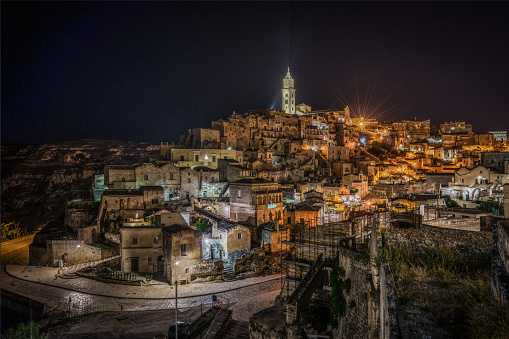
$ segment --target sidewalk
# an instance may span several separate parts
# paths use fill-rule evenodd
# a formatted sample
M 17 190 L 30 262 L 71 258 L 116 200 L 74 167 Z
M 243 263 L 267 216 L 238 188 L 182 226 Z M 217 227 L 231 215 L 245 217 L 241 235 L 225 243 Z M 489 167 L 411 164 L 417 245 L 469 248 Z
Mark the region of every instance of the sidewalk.
M 166 299 L 175 297 L 175 289 L 167 283 L 154 280 L 152 285 L 140 286 L 133 286 L 101 282 L 85 278 L 66 279 L 56 278 L 58 268 L 35 266 L 7 265 L 2 275 L 6 273 L 12 277 L 26 281 L 76 292 L 86 293 L 91 295 L 125 299 Z M 187 298 L 220 293 L 225 292 L 271 280 L 280 279 L 280 274 L 268 276 L 249 278 L 231 282 L 221 282 L 199 283 L 178 286 L 178 298 Z

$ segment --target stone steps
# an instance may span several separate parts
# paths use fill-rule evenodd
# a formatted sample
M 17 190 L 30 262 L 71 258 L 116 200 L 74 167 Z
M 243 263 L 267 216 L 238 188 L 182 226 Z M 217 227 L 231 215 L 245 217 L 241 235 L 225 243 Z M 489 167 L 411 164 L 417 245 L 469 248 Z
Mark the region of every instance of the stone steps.
M 239 276 L 240 275 L 235 274 L 234 269 L 232 266 L 228 266 L 224 267 L 223 279 L 227 282 L 232 281 L 234 281 L 238 280 Z

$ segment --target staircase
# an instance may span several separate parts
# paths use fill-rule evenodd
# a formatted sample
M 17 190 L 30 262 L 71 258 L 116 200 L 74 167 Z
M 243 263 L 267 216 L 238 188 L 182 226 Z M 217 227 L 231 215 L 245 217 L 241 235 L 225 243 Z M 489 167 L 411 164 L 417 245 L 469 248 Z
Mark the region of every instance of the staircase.
M 225 282 L 227 282 L 231 281 L 235 281 L 239 279 L 239 275 L 235 274 L 234 270 L 234 266 L 230 265 L 227 266 L 224 266 L 223 280 L 224 278 Z
M 72 279 L 77 278 L 76 272 L 82 269 L 87 268 L 95 267 L 109 261 L 114 260 L 120 258 L 120 255 L 110 257 L 99 260 L 91 261 L 86 263 L 82 263 L 67 267 L 62 268 L 59 272 L 60 277 L 66 279 Z

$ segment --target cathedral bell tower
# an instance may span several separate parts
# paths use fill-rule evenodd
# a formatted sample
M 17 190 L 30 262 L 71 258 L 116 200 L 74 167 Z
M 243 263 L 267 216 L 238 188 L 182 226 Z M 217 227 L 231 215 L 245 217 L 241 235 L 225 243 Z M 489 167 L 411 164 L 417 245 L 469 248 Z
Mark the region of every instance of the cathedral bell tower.
M 294 80 L 291 76 L 289 67 L 286 77 L 283 79 L 282 98 L 282 110 L 290 114 L 295 114 L 295 93 Z

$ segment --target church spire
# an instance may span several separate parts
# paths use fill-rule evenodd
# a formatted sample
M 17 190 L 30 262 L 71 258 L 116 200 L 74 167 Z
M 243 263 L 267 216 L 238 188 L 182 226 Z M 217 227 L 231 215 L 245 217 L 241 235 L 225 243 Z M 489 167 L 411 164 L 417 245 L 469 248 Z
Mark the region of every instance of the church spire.
M 288 69 L 287 74 L 285 78 L 287 79 L 291 79 L 292 78 L 290 72 L 290 67 L 288 67 Z

